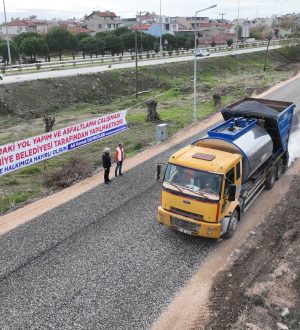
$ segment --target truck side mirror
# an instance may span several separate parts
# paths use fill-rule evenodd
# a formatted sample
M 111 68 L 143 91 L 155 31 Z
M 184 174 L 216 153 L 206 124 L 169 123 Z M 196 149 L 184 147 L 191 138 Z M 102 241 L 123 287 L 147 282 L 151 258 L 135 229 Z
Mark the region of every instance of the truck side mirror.
M 165 164 L 163 163 L 157 163 L 156 176 L 156 181 L 161 181 L 161 175 L 162 169 Z
M 235 201 L 236 189 L 236 185 L 232 184 L 230 184 L 228 191 L 228 200 L 231 201 Z
M 161 171 L 162 165 L 158 163 L 157 162 L 156 177 L 156 181 L 159 181 L 161 177 Z

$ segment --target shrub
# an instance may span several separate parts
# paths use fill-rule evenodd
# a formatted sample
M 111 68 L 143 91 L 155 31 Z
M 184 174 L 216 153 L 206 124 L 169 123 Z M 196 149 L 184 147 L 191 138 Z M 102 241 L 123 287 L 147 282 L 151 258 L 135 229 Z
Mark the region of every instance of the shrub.
M 93 171 L 92 167 L 88 161 L 84 159 L 77 157 L 72 157 L 67 161 L 59 168 L 44 175 L 44 184 L 48 187 L 55 186 L 61 188 L 67 187 L 73 184 L 76 180 L 85 178 L 92 175 Z
M 39 167 L 35 166 L 28 166 L 30 167 L 26 167 L 20 170 L 20 174 L 26 174 L 24 175 L 38 173 L 42 170 Z
M 39 63 L 36 64 L 36 68 L 38 71 L 41 67 L 41 64 Z

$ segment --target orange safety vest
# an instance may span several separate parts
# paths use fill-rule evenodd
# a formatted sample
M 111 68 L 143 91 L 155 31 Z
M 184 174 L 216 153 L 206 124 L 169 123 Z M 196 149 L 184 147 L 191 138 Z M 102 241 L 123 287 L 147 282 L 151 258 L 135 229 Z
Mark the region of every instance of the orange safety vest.
M 116 148 L 115 156 L 115 160 L 116 162 L 124 160 L 124 149 L 119 147 Z

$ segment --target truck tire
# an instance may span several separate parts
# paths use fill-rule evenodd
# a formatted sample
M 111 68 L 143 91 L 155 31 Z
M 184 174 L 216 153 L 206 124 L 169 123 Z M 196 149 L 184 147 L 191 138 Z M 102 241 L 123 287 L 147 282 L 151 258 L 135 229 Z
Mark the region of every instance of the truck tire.
M 267 176 L 266 181 L 266 189 L 269 190 L 273 188 L 271 187 L 273 187 L 276 180 L 276 167 L 273 166 L 270 170 Z
M 276 167 L 276 181 L 279 180 L 279 179 L 282 175 L 284 172 L 284 170 L 283 161 L 280 159 L 277 164 Z
M 237 210 L 235 210 L 231 216 L 229 221 L 228 224 L 226 232 L 222 235 L 222 238 L 226 239 L 230 239 L 233 235 L 235 231 L 239 217 Z
M 283 169 L 283 173 L 285 173 L 288 167 L 289 161 L 289 153 L 288 151 L 284 154 L 283 159 L 283 167 L 284 165 Z

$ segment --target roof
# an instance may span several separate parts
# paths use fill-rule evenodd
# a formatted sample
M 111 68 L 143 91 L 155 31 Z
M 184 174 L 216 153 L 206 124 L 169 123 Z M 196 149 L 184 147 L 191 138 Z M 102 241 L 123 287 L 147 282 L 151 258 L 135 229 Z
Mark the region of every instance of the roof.
M 139 30 L 137 31 L 145 30 L 149 30 L 151 26 L 150 24 L 136 24 L 138 25 L 134 25 L 130 28 L 133 30 Z
M 14 20 L 7 23 L 7 26 L 27 26 L 31 27 L 39 25 L 47 25 L 47 21 L 45 20 L 37 20 L 23 19 L 21 20 Z M 5 26 L 6 24 L 4 23 L 1 25 Z
M 14 26 L 28 26 L 28 22 L 24 20 L 15 20 L 10 22 L 4 23 L 1 25 Z
M 91 17 L 92 15 L 96 15 L 100 17 L 109 17 L 114 18 L 118 16 L 113 12 L 109 11 L 100 12 L 102 11 L 93 11 L 92 14 L 91 14 L 86 17 Z
M 90 33 L 95 31 L 89 29 L 85 27 L 79 26 L 72 26 L 67 29 L 72 33 L 76 34 L 83 33 Z
M 208 148 L 200 147 L 196 145 L 190 145 L 178 151 L 171 156 L 169 161 L 174 164 L 175 164 L 191 168 L 210 172 L 223 174 L 227 169 L 231 167 L 241 158 L 241 154 L 234 154 L 218 150 Z M 206 160 L 192 157 L 198 153 L 205 154 L 209 156 L 214 156 L 212 160 Z

